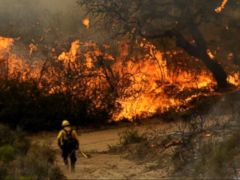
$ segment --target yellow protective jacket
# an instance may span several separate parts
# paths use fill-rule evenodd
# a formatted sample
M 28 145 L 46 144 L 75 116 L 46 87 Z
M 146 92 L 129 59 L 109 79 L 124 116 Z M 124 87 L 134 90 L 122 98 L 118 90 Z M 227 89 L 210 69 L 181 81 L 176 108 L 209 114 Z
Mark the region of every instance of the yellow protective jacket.
M 65 127 L 65 128 L 61 130 L 58 134 L 57 138 L 58 144 L 61 148 L 63 144 L 63 141 L 66 137 L 67 136 L 67 132 L 71 133 L 69 132 L 71 132 L 72 137 L 76 140 L 77 144 L 77 146 L 79 145 L 78 136 L 76 130 L 72 130 L 72 128 L 70 127 Z

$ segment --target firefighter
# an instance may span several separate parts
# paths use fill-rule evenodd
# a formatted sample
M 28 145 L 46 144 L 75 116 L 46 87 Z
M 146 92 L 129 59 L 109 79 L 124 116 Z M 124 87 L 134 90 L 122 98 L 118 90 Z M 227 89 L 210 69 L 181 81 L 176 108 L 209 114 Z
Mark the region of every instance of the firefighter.
M 74 130 L 72 128 L 68 120 L 63 120 L 62 123 L 62 129 L 59 133 L 57 137 L 58 145 L 60 148 L 62 152 L 62 157 L 66 166 L 68 167 L 69 165 L 69 160 L 68 160 L 70 157 L 71 166 L 71 170 L 74 171 L 75 169 L 75 165 L 77 160 L 76 155 L 76 150 L 80 149 L 79 148 L 79 144 L 77 132 Z

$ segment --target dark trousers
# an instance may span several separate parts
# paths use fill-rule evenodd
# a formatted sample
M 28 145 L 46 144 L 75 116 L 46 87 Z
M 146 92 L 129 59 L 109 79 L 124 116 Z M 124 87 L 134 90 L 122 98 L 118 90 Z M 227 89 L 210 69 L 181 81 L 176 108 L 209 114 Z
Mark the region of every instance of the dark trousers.
M 62 151 L 62 156 L 65 164 L 68 165 L 68 158 L 70 158 L 71 166 L 73 169 L 75 166 L 75 164 L 77 160 L 76 156 L 76 152 L 75 149 L 71 149 L 63 148 Z

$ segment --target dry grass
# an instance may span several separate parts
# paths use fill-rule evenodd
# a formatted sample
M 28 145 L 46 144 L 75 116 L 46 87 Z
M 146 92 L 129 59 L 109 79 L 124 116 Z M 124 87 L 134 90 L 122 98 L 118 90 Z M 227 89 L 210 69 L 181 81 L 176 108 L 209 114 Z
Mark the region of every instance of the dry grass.
M 232 178 L 236 177 L 236 173 L 240 166 L 240 132 L 239 134 L 240 127 L 239 123 L 240 117 L 239 111 L 240 105 L 238 99 L 240 94 L 236 93 L 236 96 L 225 97 L 216 102 L 213 107 L 209 109 L 209 113 L 199 114 L 193 115 L 191 119 L 176 122 L 174 129 L 170 131 L 161 129 L 157 130 L 150 130 L 141 136 L 135 129 L 129 129 L 120 136 L 120 145 L 111 148 L 116 152 L 124 154 L 126 158 L 143 163 L 152 163 L 152 165 L 148 167 L 150 170 L 154 170 L 164 169 L 164 171 L 168 171 L 169 177 L 187 177 L 195 179 L 203 179 L 216 178 L 214 179 Z
M 48 147 L 47 146 L 31 145 L 30 144 L 22 132 L 13 131 L 6 127 L 1 125 L 0 128 L 0 179 L 46 179 L 53 180 L 58 179 L 60 180 L 65 178 L 63 174 L 58 167 L 54 165 L 55 159 L 55 152 Z

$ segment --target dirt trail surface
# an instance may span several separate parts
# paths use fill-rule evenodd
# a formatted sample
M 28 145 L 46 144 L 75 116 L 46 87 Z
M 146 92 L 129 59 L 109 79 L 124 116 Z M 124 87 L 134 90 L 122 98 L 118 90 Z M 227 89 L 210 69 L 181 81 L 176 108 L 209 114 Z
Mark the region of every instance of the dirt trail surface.
M 119 143 L 119 133 L 123 132 L 127 127 L 117 128 L 111 129 L 98 131 L 79 134 L 81 135 L 79 137 L 81 150 L 86 153 L 91 155 L 91 157 L 87 159 L 85 158 L 78 152 L 78 159 L 75 173 L 71 173 L 64 165 L 60 155 L 60 152 L 57 146 L 56 139 L 57 132 L 53 133 L 43 133 L 31 136 L 33 142 L 46 144 L 52 147 L 57 153 L 57 164 L 63 171 L 68 179 L 158 179 L 165 176 L 165 173 L 157 170 L 151 170 L 151 166 L 154 165 L 150 163 L 138 164 L 135 162 L 125 159 L 120 155 L 115 155 L 107 153 L 108 147 L 109 145 L 113 145 Z M 153 128 L 161 128 L 163 124 L 159 122 L 160 123 L 154 123 L 150 125 L 143 125 L 136 128 L 143 133 L 146 129 Z

